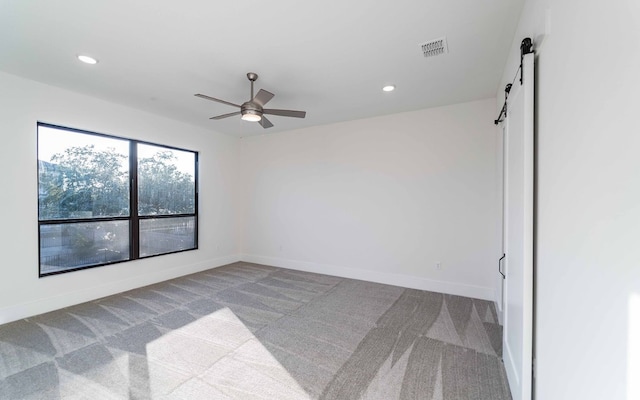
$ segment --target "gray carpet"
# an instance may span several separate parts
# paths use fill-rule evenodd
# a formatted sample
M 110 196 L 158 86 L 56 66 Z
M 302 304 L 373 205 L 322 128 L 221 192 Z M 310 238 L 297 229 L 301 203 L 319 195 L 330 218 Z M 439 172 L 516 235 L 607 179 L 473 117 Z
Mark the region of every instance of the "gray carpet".
M 0 399 L 278 399 L 350 399 L 493 400 L 510 399 L 501 357 L 501 330 L 493 304 L 487 301 L 244 263 L 236 263 L 0 326 Z

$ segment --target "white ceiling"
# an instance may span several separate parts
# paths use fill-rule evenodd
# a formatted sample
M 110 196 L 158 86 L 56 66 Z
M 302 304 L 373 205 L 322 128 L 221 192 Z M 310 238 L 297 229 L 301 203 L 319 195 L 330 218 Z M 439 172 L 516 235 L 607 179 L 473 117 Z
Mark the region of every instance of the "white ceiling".
M 153 0 L 0 0 L 0 70 L 235 136 L 248 136 L 475 100 L 495 95 L 524 0 L 334 0 L 312 1 L 276 0 L 269 1 Z M 192 94 L 201 93 L 239 104 L 249 99 L 247 72 L 256 72 L 260 76 L 255 86 L 276 93 L 268 108 L 307 110 L 306 119 L 269 116 L 275 127 L 265 130 L 259 124 L 242 121 L 238 116 L 214 122 L 208 117 L 236 111 L 233 107 L 196 98 Z M 448 38 L 449 54 L 424 59 L 418 44 L 444 36 Z M 81 63 L 75 57 L 80 53 L 92 55 L 100 60 L 94 67 Z M 389 83 L 397 85 L 396 91 L 384 94 L 380 88 Z

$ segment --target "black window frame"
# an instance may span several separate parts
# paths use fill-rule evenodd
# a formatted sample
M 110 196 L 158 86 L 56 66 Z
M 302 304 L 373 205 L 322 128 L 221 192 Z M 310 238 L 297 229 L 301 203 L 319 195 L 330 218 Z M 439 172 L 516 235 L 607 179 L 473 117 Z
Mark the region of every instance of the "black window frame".
M 149 258 L 195 250 L 199 248 L 198 242 L 199 188 L 199 152 L 192 150 L 141 140 L 134 139 L 53 124 L 37 121 L 37 152 L 38 196 L 40 192 L 40 172 L 39 168 L 40 134 L 40 126 L 44 127 L 112 139 L 127 141 L 129 145 L 129 216 L 81 218 L 40 219 L 40 201 L 38 197 L 38 272 L 40 278 L 60 274 Z M 108 222 L 111 221 L 129 221 L 129 259 L 112 261 L 96 264 L 43 273 L 42 268 L 41 226 L 46 225 L 77 224 L 91 222 Z M 138 165 L 137 148 L 138 144 L 150 145 L 171 150 L 193 153 L 194 157 L 194 212 L 190 213 L 150 215 L 139 215 L 138 204 Z M 180 218 L 194 217 L 194 247 L 190 248 L 143 256 L 139 255 L 140 245 L 140 221 L 147 219 L 159 219 Z

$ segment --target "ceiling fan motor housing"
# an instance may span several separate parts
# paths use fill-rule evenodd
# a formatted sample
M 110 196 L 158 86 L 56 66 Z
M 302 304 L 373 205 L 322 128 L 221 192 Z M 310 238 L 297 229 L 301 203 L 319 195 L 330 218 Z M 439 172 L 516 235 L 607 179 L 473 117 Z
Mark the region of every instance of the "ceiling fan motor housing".
M 243 116 L 248 114 L 252 115 L 256 115 L 260 117 L 262 117 L 263 113 L 263 110 L 261 106 L 251 101 L 247 101 L 241 105 L 241 113 Z
M 250 121 L 254 119 L 252 118 L 244 118 L 245 115 L 254 115 L 257 117 L 254 117 L 256 121 L 262 120 L 262 115 L 263 111 L 261 106 L 251 101 L 247 101 L 240 106 L 240 113 L 242 114 L 243 118 Z

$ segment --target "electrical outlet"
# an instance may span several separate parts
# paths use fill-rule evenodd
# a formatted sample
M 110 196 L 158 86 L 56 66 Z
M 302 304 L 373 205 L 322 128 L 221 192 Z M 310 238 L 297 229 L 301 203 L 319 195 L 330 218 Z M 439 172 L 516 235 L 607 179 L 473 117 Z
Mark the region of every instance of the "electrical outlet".
M 440 262 L 437 262 L 435 265 L 437 270 L 441 270 L 442 268 L 442 266 Z

